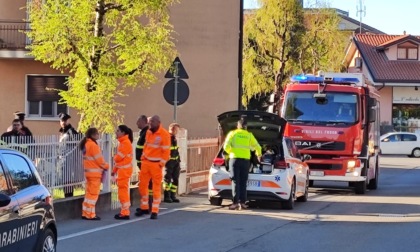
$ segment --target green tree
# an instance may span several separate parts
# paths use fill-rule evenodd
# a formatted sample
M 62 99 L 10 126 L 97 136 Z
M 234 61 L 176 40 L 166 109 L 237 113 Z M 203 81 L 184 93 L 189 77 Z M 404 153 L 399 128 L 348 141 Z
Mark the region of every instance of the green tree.
M 244 27 L 243 88 L 243 103 L 246 107 L 249 100 L 261 93 L 275 93 L 276 100 L 277 102 L 283 93 L 283 84 L 293 70 L 298 64 L 298 57 L 301 40 L 304 33 L 303 18 L 303 10 L 299 0 L 259 0 L 260 7 L 253 15 L 248 18 Z M 276 102 L 276 111 L 279 110 L 280 104 Z
M 351 34 L 339 30 L 340 18 L 335 9 L 329 8 L 327 2 L 317 1 L 315 7 L 305 10 L 305 25 L 306 31 L 303 37 L 299 60 L 300 62 L 300 71 L 304 73 L 310 73 L 315 74 L 320 70 L 334 72 L 340 72 L 343 66 L 342 63 L 345 56 L 345 50 Z
M 177 0 L 115 0 L 111 1 L 99 0 L 33 0 L 28 3 L 29 20 L 32 29 L 28 34 L 32 41 L 30 52 L 37 60 L 50 64 L 52 68 L 70 73 L 67 84 L 69 90 L 60 90 L 61 102 L 65 102 L 70 107 L 77 109 L 81 116 L 78 129 L 83 130 L 92 125 L 105 132 L 113 132 L 116 123 L 122 122 L 123 116 L 117 111 L 122 105 L 115 100 L 122 96 L 126 96 L 128 91 L 140 87 L 147 87 L 156 82 L 156 74 L 168 69 L 175 55 L 174 45 L 171 35 L 174 29 L 169 22 L 169 14 L 168 7 Z
M 244 49 L 243 74 L 244 90 L 243 103 L 246 107 L 251 99 L 262 94 L 275 93 L 275 112 L 280 110 L 283 86 L 291 75 L 301 73 L 315 73 L 319 70 L 330 71 L 340 71 L 342 67 L 342 60 L 345 54 L 345 48 L 348 44 L 349 34 L 338 30 L 340 18 L 334 9 L 329 9 L 326 1 L 316 1 L 315 8 L 303 10 L 299 1 L 291 0 L 261 0 L 260 4 L 261 8 L 257 9 L 254 14 L 249 17 L 244 27 Z

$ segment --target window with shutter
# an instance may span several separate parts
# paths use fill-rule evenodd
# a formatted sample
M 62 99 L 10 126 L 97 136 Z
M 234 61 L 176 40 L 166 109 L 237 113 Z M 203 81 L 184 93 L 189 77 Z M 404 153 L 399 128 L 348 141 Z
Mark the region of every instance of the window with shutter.
M 68 109 L 66 104 L 59 104 L 61 97 L 59 94 L 59 90 L 67 90 L 68 88 L 66 84 L 67 76 L 36 75 L 27 75 L 27 84 L 26 88 L 27 92 L 27 103 L 26 110 L 28 113 L 28 117 L 37 118 L 35 117 L 44 118 L 56 118 L 59 113 L 63 112 L 68 113 Z

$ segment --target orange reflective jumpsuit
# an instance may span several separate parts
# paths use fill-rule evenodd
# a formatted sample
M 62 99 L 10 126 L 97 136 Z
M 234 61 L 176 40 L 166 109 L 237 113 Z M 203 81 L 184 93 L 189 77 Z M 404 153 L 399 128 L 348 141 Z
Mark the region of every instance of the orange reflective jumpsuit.
M 129 208 L 131 204 L 130 203 L 129 184 L 130 178 L 132 174 L 133 169 L 132 165 L 133 157 L 133 148 L 131 143 L 127 135 L 125 135 L 119 138 L 118 137 L 119 144 L 116 155 L 114 157 L 115 166 L 112 173 L 117 174 L 118 197 L 121 205 L 120 215 L 125 216 L 129 216 L 130 212 Z
M 140 172 L 140 191 L 141 199 L 140 206 L 141 210 L 149 210 L 148 201 L 148 184 L 151 178 L 152 179 L 153 189 L 153 194 L 152 213 L 159 213 L 159 205 L 161 201 L 161 184 L 163 176 L 162 173 L 162 169 L 170 157 L 170 134 L 160 125 L 158 129 L 154 134 L 150 129 L 146 132 L 146 139 L 142 156 L 142 168 Z
M 102 176 L 104 171 L 108 169 L 109 165 L 105 161 L 101 153 L 100 148 L 96 142 L 88 138 L 86 142 L 84 151 L 83 152 L 83 157 L 84 173 L 86 180 L 86 191 L 85 196 L 82 207 L 82 216 L 90 219 L 96 217 L 95 206 L 99 196 L 101 181 Z

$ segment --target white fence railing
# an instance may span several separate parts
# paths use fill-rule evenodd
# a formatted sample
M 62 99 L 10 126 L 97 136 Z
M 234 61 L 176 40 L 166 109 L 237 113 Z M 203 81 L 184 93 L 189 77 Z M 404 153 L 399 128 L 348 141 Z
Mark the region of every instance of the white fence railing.
M 66 140 L 60 142 L 60 136 L 55 135 L 26 137 L 11 137 L 0 141 L 0 146 L 16 149 L 26 154 L 34 163 L 39 173 L 44 184 L 53 194 L 55 198 L 61 198 L 65 196 L 80 195 L 84 195 L 84 185 L 85 181 L 84 174 L 82 153 L 79 148 L 79 143 L 83 136 L 82 134 L 77 134 Z M 218 149 L 218 144 L 217 139 L 199 139 L 187 140 L 187 130 L 181 129 L 177 136 L 181 160 L 181 174 L 180 178 L 179 193 L 186 193 L 194 189 L 197 178 L 192 174 L 198 172 L 205 173 L 210 166 L 212 160 L 217 153 Z M 104 134 L 98 141 L 106 161 L 112 166 L 114 156 L 118 142 L 114 135 Z M 103 192 L 117 193 L 116 186 L 111 184 L 109 172 L 102 189 Z M 138 183 L 138 174 L 139 170 L 135 159 L 133 159 L 133 173 L 131 179 L 131 185 L 136 186 Z M 134 133 L 133 150 L 135 152 L 136 144 L 138 137 L 138 133 Z M 118 208 L 117 200 L 113 204 L 112 208 Z M 202 186 L 206 181 L 199 181 Z M 116 196 L 111 198 L 117 199 Z

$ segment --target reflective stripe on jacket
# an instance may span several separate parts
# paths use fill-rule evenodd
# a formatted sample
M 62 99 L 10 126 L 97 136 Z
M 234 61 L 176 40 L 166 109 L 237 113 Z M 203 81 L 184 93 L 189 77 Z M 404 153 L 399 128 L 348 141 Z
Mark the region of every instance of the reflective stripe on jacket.
M 261 155 L 261 147 L 258 143 L 253 134 L 243 129 L 237 129 L 230 132 L 227 136 L 224 145 L 224 150 L 228 153 L 230 158 L 237 158 L 250 159 L 251 151 L 256 151 L 256 155 L 259 156 Z
M 179 160 L 180 162 L 179 146 L 177 145 L 177 141 L 176 136 L 171 134 L 170 136 L 171 138 L 170 156 L 170 160 Z
M 143 151 L 142 160 L 147 160 L 153 162 L 159 162 L 162 168 L 170 157 L 170 134 L 161 126 L 159 126 L 159 129 L 154 133 L 149 129 L 146 134 L 146 139 Z
M 119 138 L 118 137 L 119 144 L 117 150 L 117 152 L 114 157 L 114 161 L 115 165 L 113 169 L 113 173 L 116 173 L 118 170 L 118 175 L 121 179 L 121 177 L 131 176 L 132 170 L 133 152 L 133 148 L 131 143 L 128 137 L 128 135 L 125 135 Z M 124 172 L 121 170 L 125 170 Z
M 99 146 L 93 140 L 88 138 L 85 145 L 85 149 L 83 155 L 83 162 L 85 174 L 86 177 L 101 177 L 103 171 L 108 169 L 110 167 L 109 166 L 105 161 L 103 157 Z

